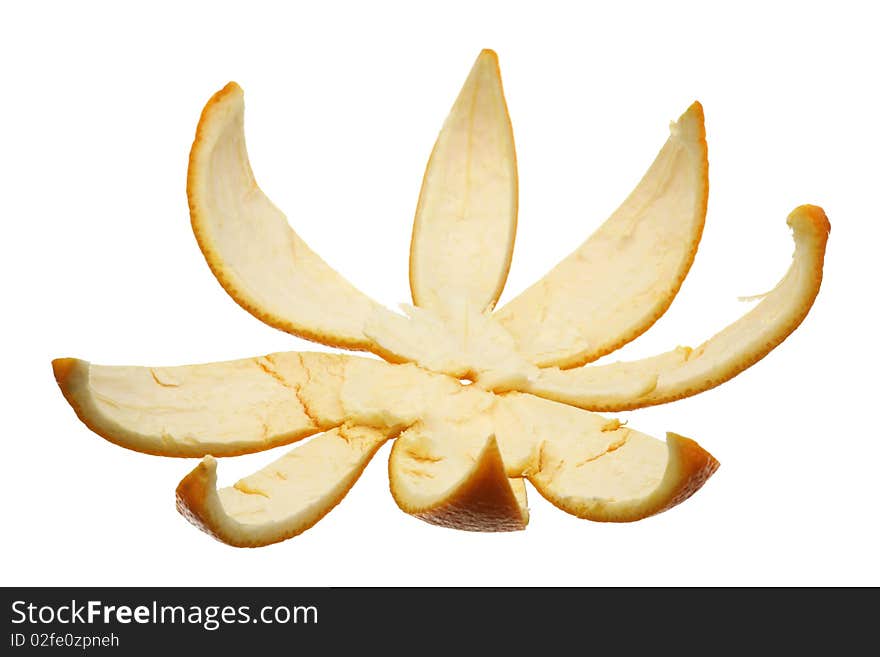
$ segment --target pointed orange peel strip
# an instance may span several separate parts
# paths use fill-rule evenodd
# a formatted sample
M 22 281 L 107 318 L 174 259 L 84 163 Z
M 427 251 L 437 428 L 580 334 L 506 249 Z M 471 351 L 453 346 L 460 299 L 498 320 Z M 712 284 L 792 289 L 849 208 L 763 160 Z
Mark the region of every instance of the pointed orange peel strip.
M 520 354 L 539 366 L 577 367 L 616 350 L 645 332 L 667 309 L 680 288 L 696 254 L 705 221 L 708 193 L 708 159 L 702 106 L 696 102 L 671 126 L 671 135 L 636 188 L 608 220 L 578 248 L 541 279 L 497 311 L 494 315 L 516 340 Z
M 431 154 L 425 173 L 414 222 L 410 253 L 410 282 L 414 304 L 447 316 L 462 305 L 478 313 L 492 309 L 504 286 L 512 257 L 517 221 L 517 173 L 514 140 L 503 92 L 497 56 L 490 50 L 484 50 L 478 57 L 445 122 Z

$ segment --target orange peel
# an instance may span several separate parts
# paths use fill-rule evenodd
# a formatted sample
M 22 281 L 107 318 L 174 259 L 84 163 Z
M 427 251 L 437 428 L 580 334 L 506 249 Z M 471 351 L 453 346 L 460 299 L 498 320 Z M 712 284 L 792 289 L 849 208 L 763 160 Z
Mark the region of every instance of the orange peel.
M 781 283 L 747 314 L 696 349 L 681 348 L 636 362 L 586 365 L 641 335 L 668 309 L 694 259 L 705 221 L 708 189 L 708 158 L 702 105 L 695 103 L 672 125 L 670 137 L 634 191 L 597 232 L 532 287 L 495 311 L 510 265 L 517 220 L 516 154 L 495 53 L 481 52 L 440 133 L 426 169 L 414 223 L 410 255 L 410 284 L 415 305 L 398 315 L 358 291 L 305 244 L 256 184 L 245 147 L 243 91 L 232 82 L 212 97 L 202 113 L 191 152 L 187 187 L 193 231 L 211 270 L 235 302 L 269 325 L 326 345 L 373 352 L 385 360 L 342 354 L 288 352 L 219 363 L 158 368 L 103 366 L 68 358 L 52 361 L 56 379 L 68 403 L 91 430 L 124 447 L 156 455 L 205 457 L 177 486 L 178 509 L 197 526 L 229 545 L 254 547 L 280 541 L 305 531 L 339 503 L 382 444 L 393 439 L 388 466 L 391 495 L 403 511 L 435 525 L 477 531 L 518 531 L 529 523 L 525 481 L 556 506 L 579 517 L 604 522 L 630 522 L 671 509 L 697 491 L 717 469 L 718 461 L 694 441 L 671 432 L 661 441 L 592 411 L 628 409 L 671 401 L 717 386 L 761 359 L 801 324 L 818 294 L 830 225 L 821 207 L 801 206 L 788 217 L 797 244 L 793 264 Z M 216 488 L 216 460 L 309 438 L 287 455 L 229 488 Z

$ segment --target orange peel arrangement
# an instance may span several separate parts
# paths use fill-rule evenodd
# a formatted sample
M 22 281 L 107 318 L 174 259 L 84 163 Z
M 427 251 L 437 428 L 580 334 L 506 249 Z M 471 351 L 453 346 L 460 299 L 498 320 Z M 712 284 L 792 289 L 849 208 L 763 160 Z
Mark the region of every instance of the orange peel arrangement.
M 385 308 L 355 288 L 307 246 L 256 184 L 245 147 L 242 88 L 231 82 L 211 98 L 202 112 L 189 162 L 187 193 L 195 237 L 216 279 L 238 304 L 268 325 L 324 345 L 369 352 L 379 357 L 320 352 L 286 352 L 233 361 L 171 367 L 102 366 L 67 357 L 53 361 L 55 378 L 68 402 L 89 429 L 117 445 L 149 454 L 203 459 L 177 487 L 177 509 L 193 523 L 226 544 L 247 547 L 267 545 L 298 535 L 316 523 L 346 495 L 378 449 L 392 439 L 388 468 L 392 496 L 403 511 L 436 525 L 475 531 L 519 531 L 529 522 L 525 480 L 555 506 L 578 517 L 597 521 L 630 522 L 667 510 L 693 495 L 717 469 L 718 461 L 693 440 L 669 432 L 664 442 L 599 414 L 661 404 L 700 393 L 735 377 L 781 343 L 804 319 L 819 291 L 829 223 L 821 207 L 798 206 L 787 218 L 796 244 L 791 266 L 782 280 L 750 311 L 694 349 L 682 347 L 643 360 L 590 365 L 644 333 L 669 307 L 691 266 L 701 237 L 707 208 L 708 160 L 702 107 L 696 102 L 671 126 L 671 134 L 643 178 L 617 211 L 588 239 L 536 283 L 496 311 L 510 265 L 517 223 L 517 170 L 513 137 L 495 53 L 481 52 L 440 132 L 427 166 L 415 216 L 410 253 L 412 304 L 399 313 Z M 217 489 L 216 460 L 297 442 L 311 439 L 233 486 Z

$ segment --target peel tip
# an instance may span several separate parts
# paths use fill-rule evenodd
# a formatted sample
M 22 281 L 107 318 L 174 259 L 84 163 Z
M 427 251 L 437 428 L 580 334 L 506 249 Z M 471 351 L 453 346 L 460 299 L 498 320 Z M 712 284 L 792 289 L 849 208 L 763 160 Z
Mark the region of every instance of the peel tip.
M 215 485 L 216 479 L 217 461 L 213 456 L 209 455 L 202 458 L 198 465 L 189 472 L 179 483 L 177 489 L 178 496 L 188 498 L 197 497 L 204 498 L 204 490 L 211 486 Z
M 820 206 L 808 204 L 797 206 L 788 216 L 787 223 L 794 231 L 808 231 L 824 239 L 830 234 L 831 226 L 824 209 Z
M 705 116 L 702 104 L 696 99 L 677 120 L 671 123 L 670 128 L 672 135 L 684 141 L 704 144 L 706 139 L 705 122 Z
M 244 92 L 241 86 L 236 81 L 229 81 L 226 85 L 216 92 L 212 98 L 220 100 L 227 98 L 243 97 Z
M 205 456 L 199 464 L 182 479 L 176 488 L 176 504 L 178 511 L 197 526 L 203 527 L 205 524 L 201 517 L 206 507 L 206 499 L 209 490 L 216 485 L 216 460 L 211 456 Z
M 222 88 L 214 93 L 207 102 L 203 109 L 197 126 L 196 135 L 196 143 L 198 143 L 201 134 L 212 120 L 216 120 L 214 117 L 225 109 L 231 109 L 243 107 L 243 99 L 244 93 L 242 88 L 235 81 L 230 81 Z M 195 143 L 193 146 L 193 153 L 195 150 Z
M 717 459 L 694 440 L 673 432 L 667 432 L 666 437 L 667 444 L 673 449 L 679 453 L 681 460 L 689 466 L 688 469 L 693 469 L 703 471 L 706 480 L 720 467 L 720 463 Z
M 59 386 L 64 387 L 72 375 L 84 361 L 75 358 L 65 357 L 52 360 L 52 366 L 55 379 Z
M 482 49 L 474 62 L 465 87 L 472 84 L 478 79 L 482 81 L 482 84 L 488 84 L 493 87 L 501 85 L 501 74 L 499 60 L 495 51 L 490 49 Z
M 703 106 L 699 100 L 694 100 L 683 115 L 690 116 L 702 123 L 705 121 L 705 115 Z
M 498 64 L 498 55 L 493 49 L 485 48 L 480 51 L 480 52 L 477 58 L 477 62 L 484 62 L 494 64 L 496 67 Z

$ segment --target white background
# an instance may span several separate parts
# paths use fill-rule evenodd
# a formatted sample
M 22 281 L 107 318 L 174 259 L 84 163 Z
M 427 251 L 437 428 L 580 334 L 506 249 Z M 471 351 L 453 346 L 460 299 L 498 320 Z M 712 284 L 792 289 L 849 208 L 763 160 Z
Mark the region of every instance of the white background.
M 880 43 L 868 3 L 737 3 L 721 11 L 703 3 L 304 3 L 290 6 L 249 3 L 105 3 L 7 3 L 0 14 L 0 180 L 4 321 L 2 500 L 3 532 L 0 584 L 22 585 L 878 585 L 878 282 L 880 110 L 877 88 Z M 185 193 L 186 160 L 201 107 L 214 91 L 234 79 L 246 89 L 248 146 L 258 181 L 308 243 L 362 290 L 390 306 L 408 299 L 407 246 L 423 168 L 437 132 L 477 53 L 486 46 L 498 51 L 517 144 L 521 191 L 518 241 L 503 302 L 528 285 L 589 235 L 636 183 L 668 135 L 667 125 L 698 98 L 707 117 L 711 191 L 705 235 L 690 275 L 670 310 L 650 332 L 612 358 L 640 356 L 701 341 L 751 307 L 736 297 L 768 291 L 786 270 L 793 249 L 786 214 L 802 202 L 823 205 L 832 223 L 823 288 L 805 323 L 767 358 L 726 385 L 689 400 L 625 414 L 632 426 L 661 437 L 669 429 L 694 437 L 723 463 L 719 471 L 694 498 L 668 512 L 633 524 L 607 525 L 578 520 L 552 507 L 530 488 L 531 524 L 527 531 L 506 535 L 472 534 L 433 527 L 400 513 L 387 490 L 386 445 L 339 508 L 302 536 L 264 549 L 240 550 L 218 543 L 188 524 L 174 509 L 174 487 L 197 461 L 149 457 L 111 445 L 85 428 L 64 401 L 51 374 L 50 359 L 71 355 L 104 364 L 174 365 L 317 347 L 263 325 L 237 306 L 214 280 L 191 235 Z M 221 460 L 220 483 L 227 485 L 287 450 Z

